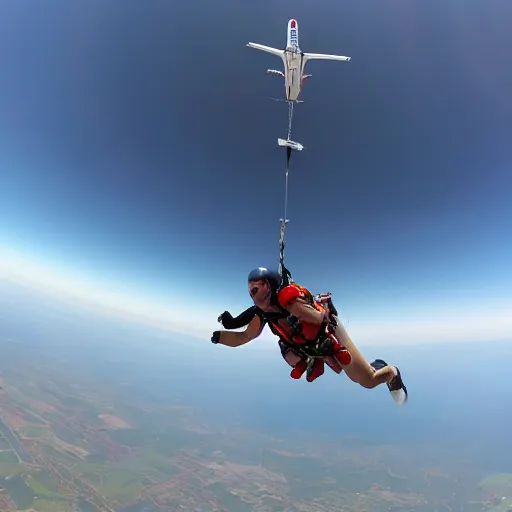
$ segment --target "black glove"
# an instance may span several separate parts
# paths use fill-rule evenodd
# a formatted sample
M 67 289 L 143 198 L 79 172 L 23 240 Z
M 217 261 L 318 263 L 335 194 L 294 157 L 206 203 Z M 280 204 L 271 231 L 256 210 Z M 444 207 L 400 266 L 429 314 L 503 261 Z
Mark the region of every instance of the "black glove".
M 221 331 L 214 331 L 214 332 L 211 338 L 211 342 L 215 344 L 218 344 L 220 340 L 220 337 Z
M 217 321 L 220 323 L 225 327 L 224 324 L 227 320 L 227 322 L 231 322 L 233 321 L 233 317 L 232 316 L 228 311 L 224 311 L 218 318 Z
M 251 306 L 236 317 L 233 317 L 228 311 L 224 311 L 218 318 L 218 322 L 222 324 L 224 328 L 229 330 L 236 329 L 246 326 L 254 317 L 256 313 L 257 309 L 255 306 Z

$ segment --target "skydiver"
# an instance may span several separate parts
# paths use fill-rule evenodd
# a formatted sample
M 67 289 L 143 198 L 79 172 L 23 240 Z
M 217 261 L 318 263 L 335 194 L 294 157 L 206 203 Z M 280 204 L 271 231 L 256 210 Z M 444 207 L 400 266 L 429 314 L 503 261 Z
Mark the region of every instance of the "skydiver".
M 367 389 L 372 389 L 382 384 L 386 384 L 395 402 L 401 405 L 409 398 L 398 367 L 387 364 L 384 360 L 378 359 L 369 364 L 356 347 L 337 317 L 337 313 L 331 301 L 320 304 L 316 301 L 308 290 L 294 283 L 283 286 L 281 277 L 278 272 L 259 267 L 248 274 L 248 288 L 254 305 L 234 319 L 225 311 L 219 318 L 225 327 L 231 328 L 246 325 L 246 330 L 236 332 L 223 330 L 214 332 L 211 339 L 214 344 L 220 344 L 230 347 L 238 347 L 258 338 L 266 323 L 278 338 L 282 356 L 292 368 L 292 378 L 299 378 L 308 368 L 307 380 L 311 382 L 323 374 L 324 360 L 337 374 L 344 370 L 350 380 Z

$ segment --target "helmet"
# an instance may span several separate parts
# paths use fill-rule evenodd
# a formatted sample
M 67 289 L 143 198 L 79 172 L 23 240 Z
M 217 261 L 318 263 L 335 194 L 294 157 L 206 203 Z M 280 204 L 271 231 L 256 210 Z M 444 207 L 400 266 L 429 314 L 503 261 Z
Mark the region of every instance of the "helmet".
M 270 286 L 273 292 L 276 292 L 279 288 L 281 284 L 281 276 L 277 271 L 269 270 L 263 267 L 258 267 L 250 272 L 248 276 L 248 282 L 252 281 L 263 280 L 267 280 L 270 284 Z

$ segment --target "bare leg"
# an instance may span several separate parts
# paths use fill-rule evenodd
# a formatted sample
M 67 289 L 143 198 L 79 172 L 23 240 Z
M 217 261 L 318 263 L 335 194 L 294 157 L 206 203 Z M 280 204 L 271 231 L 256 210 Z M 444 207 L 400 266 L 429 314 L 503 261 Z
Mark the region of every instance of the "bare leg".
M 335 335 L 339 342 L 350 352 L 352 360 L 351 363 L 343 368 L 349 378 L 363 387 L 369 389 L 375 388 L 377 386 L 389 382 L 397 375 L 397 371 L 395 367 L 389 365 L 377 370 L 368 363 L 353 343 L 341 322 L 337 319 L 338 325 L 335 332 Z

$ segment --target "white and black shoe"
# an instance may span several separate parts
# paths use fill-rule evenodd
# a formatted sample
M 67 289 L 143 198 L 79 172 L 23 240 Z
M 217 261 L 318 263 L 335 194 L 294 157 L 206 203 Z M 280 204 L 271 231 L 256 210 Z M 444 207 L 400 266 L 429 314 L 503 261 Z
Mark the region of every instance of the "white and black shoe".
M 399 369 L 395 366 L 397 374 L 391 381 L 387 383 L 388 388 L 393 399 L 399 405 L 403 405 L 407 402 L 408 396 L 407 389 L 402 380 L 401 375 Z M 383 359 L 377 359 L 370 365 L 377 370 L 381 369 L 388 365 Z

